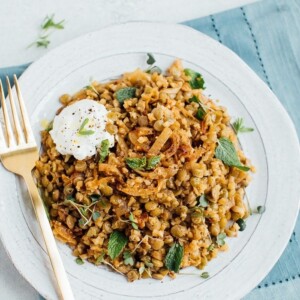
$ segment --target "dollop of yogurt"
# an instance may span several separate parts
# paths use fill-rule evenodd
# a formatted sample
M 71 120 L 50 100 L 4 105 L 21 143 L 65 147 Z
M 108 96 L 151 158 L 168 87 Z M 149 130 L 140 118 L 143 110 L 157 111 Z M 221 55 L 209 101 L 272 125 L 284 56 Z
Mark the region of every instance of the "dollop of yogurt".
M 100 147 L 102 141 L 108 139 L 110 147 L 114 147 L 114 136 L 107 132 L 105 128 L 106 127 L 108 110 L 106 110 L 105 106 L 93 100 L 84 99 L 76 102 L 64 108 L 54 119 L 53 124 L 53 129 L 49 132 L 56 145 L 56 148 L 58 152 L 64 155 L 68 154 L 73 155 L 76 159 L 81 160 L 91 156 L 95 155 L 97 151 L 97 147 Z

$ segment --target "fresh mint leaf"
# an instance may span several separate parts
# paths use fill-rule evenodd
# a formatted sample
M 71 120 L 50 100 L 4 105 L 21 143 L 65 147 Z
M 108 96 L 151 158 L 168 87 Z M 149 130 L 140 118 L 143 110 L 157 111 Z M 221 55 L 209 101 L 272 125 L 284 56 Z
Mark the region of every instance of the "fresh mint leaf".
M 243 118 L 238 118 L 232 125 L 236 134 L 240 133 L 251 132 L 255 130 L 252 128 L 244 127 L 243 122 Z
M 165 265 L 167 268 L 167 269 L 175 272 L 178 273 L 183 256 L 184 252 L 184 247 L 177 242 L 172 245 L 172 246 L 169 250 L 165 258 Z
M 153 169 L 159 164 L 161 157 L 159 156 L 153 156 L 149 158 L 148 157 L 146 169 L 149 170 Z
M 201 74 L 190 69 L 184 69 L 185 75 L 190 77 L 189 83 L 192 89 L 205 89 L 204 85 L 205 83 L 203 78 Z
M 108 254 L 112 260 L 113 260 L 120 255 L 120 254 L 126 245 L 128 241 L 128 239 L 123 232 L 117 231 L 113 231 L 110 236 L 108 244 Z
M 124 263 L 126 265 L 128 265 L 133 266 L 134 264 L 134 260 L 130 251 L 125 251 L 123 255 Z
M 98 151 L 99 152 L 99 156 L 100 156 L 99 162 L 102 163 L 104 162 L 109 153 L 109 148 L 110 144 L 108 139 L 106 139 L 101 142 L 101 145 Z
M 134 87 L 126 87 L 118 90 L 115 95 L 120 104 L 123 104 L 125 100 L 127 100 L 135 97 L 136 95 L 136 88 Z
M 243 171 L 247 171 L 251 169 L 250 168 L 242 165 L 239 159 L 235 148 L 233 144 L 229 139 L 223 137 L 218 140 L 218 145 L 215 151 L 215 157 L 218 159 L 222 160 L 225 165 L 235 167 Z
M 126 160 L 125 160 L 127 165 L 132 169 L 141 169 L 145 167 L 146 167 L 147 163 L 146 157 L 142 157 L 144 158 L 126 158 Z
M 147 62 L 148 65 L 153 65 L 156 61 L 153 55 L 154 54 L 148 53 L 147 54 L 148 58 L 146 62 Z
M 225 241 L 226 235 L 225 233 L 220 233 L 217 237 L 216 242 L 218 246 L 222 246 L 225 245 Z

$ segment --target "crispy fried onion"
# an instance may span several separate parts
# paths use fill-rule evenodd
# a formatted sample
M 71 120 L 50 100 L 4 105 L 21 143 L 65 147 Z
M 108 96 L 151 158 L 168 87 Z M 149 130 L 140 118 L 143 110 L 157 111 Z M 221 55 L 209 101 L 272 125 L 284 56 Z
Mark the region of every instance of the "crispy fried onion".
M 137 173 L 145 178 L 154 180 L 155 179 L 167 179 L 171 178 L 176 175 L 179 169 L 178 165 L 177 165 L 174 164 L 167 168 L 162 167 L 158 167 L 156 168 L 151 172 L 147 172 L 139 170 L 135 170 Z
M 161 133 L 157 138 L 156 140 L 151 147 L 148 153 L 149 156 L 156 155 L 157 155 L 168 140 L 171 136 L 172 134 L 172 130 L 169 128 L 164 128 L 164 129 Z
M 141 142 L 140 143 L 139 138 L 145 136 L 152 135 L 154 132 L 153 128 L 143 127 L 139 127 L 129 133 L 128 136 L 131 143 L 133 144 L 136 151 L 143 151 L 147 152 L 150 148 L 149 142 Z
M 153 186 L 149 186 L 145 188 L 143 185 L 127 186 L 117 185 L 117 189 L 122 192 L 128 195 L 135 196 L 135 197 L 140 196 L 146 197 L 152 195 L 153 193 L 157 193 L 162 189 L 166 187 L 166 185 L 167 179 L 159 179 L 156 187 Z
M 72 230 L 71 230 L 65 226 L 60 222 L 56 221 L 51 221 L 52 228 L 54 236 L 60 241 L 64 243 L 68 243 L 69 245 L 74 246 L 78 243 L 77 242 L 73 235 Z
M 117 167 L 113 165 L 107 164 L 99 164 L 98 170 L 100 171 L 98 172 L 103 172 L 105 175 L 110 176 L 114 176 L 118 178 L 120 180 L 122 180 L 123 177 L 121 173 Z

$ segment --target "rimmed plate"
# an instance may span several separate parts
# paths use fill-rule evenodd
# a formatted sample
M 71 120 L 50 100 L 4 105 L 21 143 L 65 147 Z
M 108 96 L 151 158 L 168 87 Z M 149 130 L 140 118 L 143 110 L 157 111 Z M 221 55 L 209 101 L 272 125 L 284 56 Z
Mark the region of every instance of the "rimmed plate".
M 247 229 L 234 239 L 229 239 L 230 250 L 211 262 L 206 269 L 210 274 L 210 279 L 204 280 L 196 276 L 178 276 L 176 280 L 167 279 L 162 282 L 150 279 L 129 283 L 119 275 L 87 263 L 81 266 L 76 264 L 69 248 L 59 243 L 59 248 L 74 291 L 76 299 L 133 299 L 137 298 L 178 299 L 185 297 L 192 299 L 239 299 L 257 285 L 270 270 L 280 256 L 286 245 L 292 231 L 298 214 L 300 187 L 299 183 L 300 177 L 299 143 L 292 122 L 275 96 L 247 65 L 228 49 L 210 38 L 185 26 L 155 23 L 136 22 L 113 26 L 82 36 L 52 51 L 30 66 L 22 76 L 20 82 L 37 141 L 40 141 L 39 133 L 41 120 L 53 118 L 59 105 L 58 96 L 64 93 L 72 93 L 88 84 L 90 78 L 102 81 L 118 76 L 122 73 L 139 67 L 146 68 L 146 52 L 153 52 L 158 65 L 165 70 L 176 57 L 182 59 L 185 66 L 201 72 L 205 79 L 207 88 L 206 92 L 226 106 L 233 117 L 243 117 L 247 125 L 255 129 L 254 133 L 241 135 L 240 140 L 242 147 L 257 169 L 257 173 L 253 175 L 253 181 L 247 191 L 251 206 L 266 205 L 266 212 L 262 215 L 255 214 L 247 220 Z M 5 171 L 1 165 L 0 170 L 1 181 L 0 185 L 1 201 L 1 215 L 0 230 L 3 243 L 14 264 L 22 275 L 47 299 L 57 299 L 50 266 L 29 199 L 23 184 L 17 177 Z

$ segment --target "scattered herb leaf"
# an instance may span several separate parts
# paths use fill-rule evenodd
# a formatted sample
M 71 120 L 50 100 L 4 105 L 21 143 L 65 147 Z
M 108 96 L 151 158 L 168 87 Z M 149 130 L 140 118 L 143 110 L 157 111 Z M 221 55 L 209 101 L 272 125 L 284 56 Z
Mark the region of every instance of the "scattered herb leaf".
M 167 268 L 168 269 L 177 273 L 178 273 L 183 256 L 184 252 L 184 247 L 177 242 L 172 245 L 172 246 L 169 250 L 165 258 L 165 265 Z
M 158 66 L 154 66 L 146 70 L 146 73 L 152 74 L 156 72 L 156 73 L 161 74 L 162 72 L 161 68 L 158 67 Z
M 98 258 L 96 259 L 95 263 L 96 265 L 100 265 L 103 261 L 104 260 L 105 252 L 102 252 Z
M 207 200 L 206 199 L 205 194 L 202 195 L 197 198 L 198 204 L 197 206 L 206 208 L 206 206 L 207 208 L 209 204 Z
M 119 256 L 122 251 L 126 245 L 128 241 L 128 239 L 123 232 L 117 231 L 113 231 L 110 236 L 108 244 L 108 254 L 112 260 Z
M 84 120 L 79 129 L 78 132 L 79 135 L 91 135 L 95 133 L 95 131 L 91 130 L 86 130 L 85 127 L 89 121 L 89 119 L 87 118 L 85 119 Z
M 240 133 L 251 132 L 255 130 L 252 128 L 245 127 L 243 124 L 243 118 L 237 118 L 235 122 L 232 125 L 236 134 Z
M 133 214 L 131 212 L 129 218 L 129 219 L 131 222 L 132 227 L 136 230 L 139 230 L 138 226 Z
M 101 145 L 98 151 L 100 156 L 99 162 L 102 163 L 104 162 L 109 153 L 109 148 L 110 144 L 108 139 L 106 139 L 101 142 Z
M 184 69 L 185 75 L 190 77 L 190 79 L 189 83 L 192 89 L 205 89 L 204 85 L 205 83 L 203 78 L 201 74 L 190 69 Z
M 244 220 L 241 218 L 237 220 L 236 223 L 237 223 L 239 227 L 239 231 L 244 231 L 246 227 L 246 223 L 245 220 Z
M 127 100 L 135 97 L 136 95 L 136 88 L 134 87 L 127 87 L 119 89 L 116 93 L 116 97 L 119 102 L 119 103 L 123 104 L 125 100 Z
M 54 15 L 53 13 L 50 17 L 47 15 L 44 20 L 41 26 L 42 29 L 45 30 L 49 30 L 47 29 L 51 28 L 60 29 L 58 30 L 64 29 L 64 25 L 65 20 L 61 20 L 60 22 L 55 23 L 54 19 Z
M 222 246 L 225 245 L 225 241 L 226 235 L 225 233 L 220 233 L 217 237 L 216 242 L 218 246 Z
M 258 206 L 257 209 L 257 213 L 262 214 L 265 212 L 266 208 L 265 206 Z
M 141 169 L 145 167 L 146 167 L 147 164 L 146 157 L 142 157 L 144 158 L 126 158 L 126 163 L 130 168 L 135 169 Z
M 134 260 L 132 255 L 130 251 L 125 251 L 123 255 L 124 263 L 126 265 L 128 265 L 133 266 L 134 264 Z
M 196 118 L 199 120 L 203 120 L 203 119 L 206 114 L 206 112 L 202 106 L 200 105 L 196 113 Z
M 194 95 L 194 96 L 189 99 L 190 104 L 192 102 L 199 103 L 200 101 L 197 96 Z
M 150 170 L 155 168 L 159 163 L 161 158 L 160 156 L 153 156 L 149 158 L 148 157 L 147 163 L 146 170 Z
M 142 275 L 143 274 L 145 270 L 145 266 L 141 266 L 139 269 L 139 274 Z
M 98 220 L 101 215 L 99 212 L 95 211 L 95 213 L 94 211 L 92 215 L 93 221 L 97 221 L 97 218 Z
M 85 226 L 85 220 L 81 218 L 78 222 L 79 226 L 81 227 Z
M 40 36 L 39 36 L 37 40 L 29 45 L 27 48 L 29 48 L 35 45 L 38 48 L 42 48 L 40 47 L 47 48 L 50 43 L 50 40 L 48 38 L 49 35 L 42 35 Z
M 149 262 L 150 261 L 145 261 L 145 265 L 150 268 L 154 266 L 153 263 Z
M 148 53 L 147 54 L 148 57 L 147 62 L 148 65 L 153 65 L 156 61 L 153 55 L 154 54 Z
M 251 169 L 250 168 L 242 165 L 239 159 L 235 148 L 233 144 L 229 139 L 223 137 L 218 140 L 218 145 L 215 151 L 215 157 L 218 159 L 222 160 L 224 164 L 230 166 L 235 167 L 243 171 L 247 171 Z
M 205 272 L 201 273 L 200 277 L 204 279 L 210 278 L 209 277 L 209 273 L 208 272 Z
M 96 202 L 100 200 L 101 199 L 101 195 L 97 194 L 93 194 L 89 196 L 92 201 L 92 202 Z
M 76 258 L 75 262 L 79 265 L 83 265 L 84 263 L 84 261 L 79 257 L 77 258 Z
M 215 245 L 213 244 L 212 244 L 206 249 L 211 252 L 212 251 L 215 249 Z

